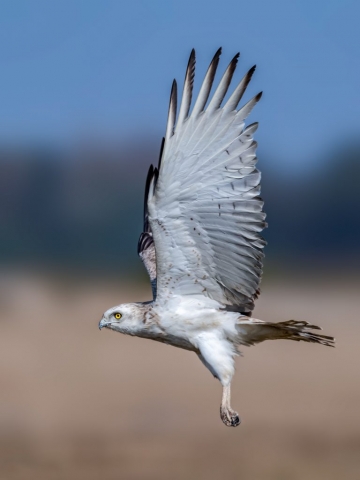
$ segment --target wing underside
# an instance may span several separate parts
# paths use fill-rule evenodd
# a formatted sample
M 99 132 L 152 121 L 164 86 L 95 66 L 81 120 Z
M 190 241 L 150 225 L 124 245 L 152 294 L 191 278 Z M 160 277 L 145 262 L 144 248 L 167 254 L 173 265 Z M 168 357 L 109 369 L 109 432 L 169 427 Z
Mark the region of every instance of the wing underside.
M 265 226 L 265 215 L 260 195 L 260 173 L 256 167 L 256 142 L 252 139 L 258 125 L 254 123 L 245 128 L 245 119 L 262 95 L 257 95 L 237 110 L 237 106 L 243 95 L 255 69 L 250 69 L 233 91 L 223 106 L 223 102 L 235 70 L 239 55 L 234 56 L 210 99 L 210 94 L 221 52 L 220 48 L 214 56 L 190 113 L 195 69 L 195 51 L 190 56 L 177 120 L 177 89 L 175 81 L 172 88 L 165 139 L 160 157 L 159 171 L 150 168 L 145 199 L 144 232 L 140 240 L 141 247 L 140 256 L 155 246 L 156 254 L 156 267 L 154 263 L 155 253 L 151 256 L 151 269 L 143 259 L 150 276 L 155 275 L 158 296 L 175 294 L 190 295 L 204 295 L 216 300 L 226 308 L 248 314 L 252 311 L 258 294 L 262 271 L 263 249 L 265 242 L 259 234 Z

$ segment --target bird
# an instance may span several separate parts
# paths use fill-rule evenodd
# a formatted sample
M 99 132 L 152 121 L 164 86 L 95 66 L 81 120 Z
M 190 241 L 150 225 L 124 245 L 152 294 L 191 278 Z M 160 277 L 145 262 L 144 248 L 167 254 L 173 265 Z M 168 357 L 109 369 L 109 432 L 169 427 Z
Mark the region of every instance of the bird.
M 222 385 L 220 416 L 225 426 L 236 427 L 241 423 L 239 415 L 230 405 L 231 382 L 235 371 L 235 359 L 241 347 L 254 345 L 266 340 L 285 339 L 334 346 L 335 338 L 317 333 L 321 328 L 304 321 L 289 320 L 275 323 L 252 317 L 255 301 L 260 293 L 259 285 L 262 277 L 265 241 L 260 234 L 266 226 L 260 189 L 261 174 L 257 168 L 256 141 L 252 138 L 258 127 L 258 123 L 245 124 L 245 120 L 263 95 L 261 91 L 238 109 L 239 104 L 257 66 L 251 68 L 226 98 L 240 55 L 236 54 L 230 62 L 212 94 L 211 92 L 222 51 L 219 47 L 210 63 L 196 99 L 192 102 L 196 57 L 194 48 L 191 52 L 186 71 L 180 105 L 177 109 L 177 84 L 175 79 L 172 84 L 165 135 L 162 139 L 158 167 L 150 166 L 146 180 L 144 204 L 143 229 L 138 242 L 138 253 L 149 275 L 153 297 L 151 301 L 118 305 L 107 310 L 98 324 L 101 331 L 103 327 L 128 335 L 150 339 L 194 352 L 205 366 Z

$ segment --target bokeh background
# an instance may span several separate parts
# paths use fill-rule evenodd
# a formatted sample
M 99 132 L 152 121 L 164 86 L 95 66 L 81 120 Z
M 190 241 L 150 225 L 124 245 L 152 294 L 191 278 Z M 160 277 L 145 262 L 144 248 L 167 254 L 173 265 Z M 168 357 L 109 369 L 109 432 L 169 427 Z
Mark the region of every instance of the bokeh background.
M 360 131 L 359 2 L 347 0 L 189 1 L 1 0 L 0 5 L 0 332 L 0 479 L 105 479 L 230 479 L 273 480 L 358 479 L 360 470 L 359 280 L 360 254 L 359 197 L 360 175 Z M 220 386 L 192 353 L 96 329 L 103 311 L 117 303 L 150 299 L 150 287 L 135 250 L 141 227 L 143 188 L 149 163 L 156 162 L 166 120 L 169 91 L 174 76 L 181 84 L 191 47 L 197 50 L 196 92 L 214 51 L 223 46 L 220 72 L 239 49 L 242 53 L 235 81 L 254 63 L 259 64 L 245 100 L 263 89 L 265 94 L 250 119 L 259 121 L 259 167 L 263 173 L 263 191 L 268 219 L 265 275 L 255 317 L 276 321 L 293 318 L 315 322 L 337 338 L 337 349 L 287 342 L 270 342 L 245 351 L 238 361 L 232 399 L 244 422 L 238 429 L 225 429 L 219 418 Z

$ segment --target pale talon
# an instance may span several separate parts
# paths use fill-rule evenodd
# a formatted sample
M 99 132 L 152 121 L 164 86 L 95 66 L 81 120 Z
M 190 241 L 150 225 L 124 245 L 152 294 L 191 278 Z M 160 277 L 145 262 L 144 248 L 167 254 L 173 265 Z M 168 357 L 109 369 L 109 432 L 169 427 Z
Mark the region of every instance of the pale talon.
M 230 403 L 230 384 L 223 387 L 223 391 L 222 402 L 220 408 L 220 416 L 223 422 L 226 426 L 233 427 L 240 426 L 241 420 L 237 412 L 231 408 Z
M 241 420 L 237 412 L 231 409 L 224 409 L 220 406 L 220 415 L 223 422 L 226 426 L 233 427 L 239 426 L 241 422 Z

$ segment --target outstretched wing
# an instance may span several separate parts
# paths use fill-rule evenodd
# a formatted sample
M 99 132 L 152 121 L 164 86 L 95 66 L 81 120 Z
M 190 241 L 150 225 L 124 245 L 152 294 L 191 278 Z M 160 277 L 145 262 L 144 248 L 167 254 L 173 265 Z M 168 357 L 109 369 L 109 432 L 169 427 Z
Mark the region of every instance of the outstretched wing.
M 162 298 L 173 294 L 190 295 L 205 295 L 223 304 L 226 308 L 248 314 L 253 310 L 254 302 L 258 295 L 262 271 L 263 248 L 266 243 L 259 234 L 266 225 L 264 221 L 263 202 L 260 197 L 260 173 L 256 168 L 257 159 L 255 153 L 257 144 L 252 137 L 257 128 L 256 123 L 244 128 L 244 121 L 261 96 L 257 95 L 241 108 L 236 110 L 255 69 L 251 68 L 237 86 L 225 104 L 220 107 L 231 81 L 239 55 L 238 53 L 230 63 L 206 108 L 221 52 L 220 48 L 216 53 L 209 67 L 197 98 L 190 113 L 195 67 L 195 50 L 191 53 L 186 73 L 181 105 L 176 123 L 177 99 L 177 89 L 175 80 L 171 92 L 167 127 L 159 174 L 153 175 L 149 183 L 148 207 L 149 211 L 148 219 L 156 249 L 157 283 L 157 297 Z

